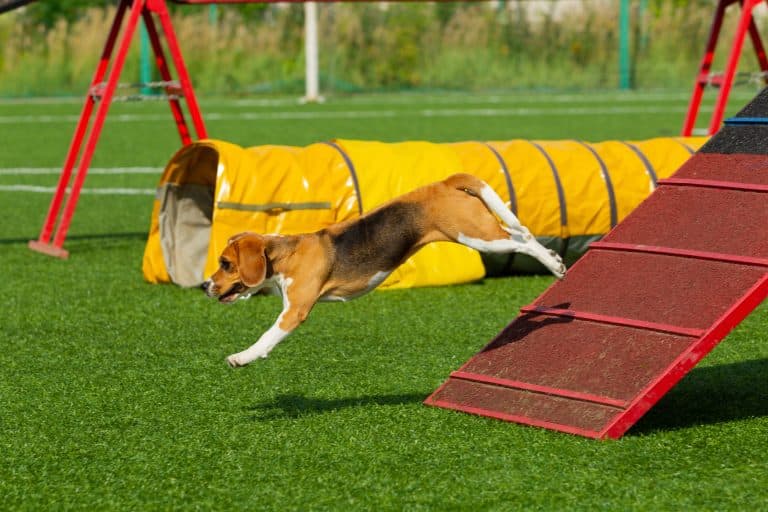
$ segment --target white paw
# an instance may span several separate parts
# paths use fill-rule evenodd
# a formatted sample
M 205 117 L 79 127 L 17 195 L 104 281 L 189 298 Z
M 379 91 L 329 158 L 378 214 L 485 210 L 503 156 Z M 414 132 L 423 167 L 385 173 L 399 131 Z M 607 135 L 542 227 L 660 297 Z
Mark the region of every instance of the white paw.
M 549 255 L 551 256 L 554 261 L 554 264 L 549 266 L 550 269 L 555 276 L 561 279 L 564 277 L 566 271 L 566 267 L 561 258 L 559 254 L 552 250 L 548 250 Z
M 248 365 L 249 364 L 256 359 L 263 359 L 268 357 L 268 352 L 253 352 L 245 351 L 239 353 L 233 354 L 227 357 L 226 360 L 227 364 L 232 368 L 236 368 Z
M 236 368 L 244 366 L 249 363 L 243 362 L 242 362 L 240 358 L 240 354 L 235 354 L 228 356 L 226 359 L 227 364 L 232 368 Z

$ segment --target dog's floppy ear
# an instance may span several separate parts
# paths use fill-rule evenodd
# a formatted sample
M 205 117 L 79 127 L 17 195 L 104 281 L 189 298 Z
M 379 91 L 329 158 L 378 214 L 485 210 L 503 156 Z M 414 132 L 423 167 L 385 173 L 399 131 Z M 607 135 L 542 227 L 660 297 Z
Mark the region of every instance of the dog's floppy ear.
M 236 241 L 238 252 L 238 270 L 241 281 L 248 287 L 254 287 L 262 283 L 266 276 L 267 264 L 266 259 L 264 238 L 256 234 L 251 233 L 240 237 Z

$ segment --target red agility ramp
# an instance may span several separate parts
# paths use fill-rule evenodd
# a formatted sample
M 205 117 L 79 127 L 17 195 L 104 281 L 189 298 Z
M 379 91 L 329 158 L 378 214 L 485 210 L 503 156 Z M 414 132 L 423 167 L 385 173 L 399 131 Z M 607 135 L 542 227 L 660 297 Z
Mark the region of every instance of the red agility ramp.
M 619 438 L 768 295 L 768 161 L 768 88 L 734 118 L 670 179 L 662 180 L 658 189 L 600 242 L 593 243 L 587 253 L 568 272 L 565 279 L 555 283 L 529 306 L 480 352 L 450 376 L 448 380 L 426 400 L 427 404 L 594 438 Z

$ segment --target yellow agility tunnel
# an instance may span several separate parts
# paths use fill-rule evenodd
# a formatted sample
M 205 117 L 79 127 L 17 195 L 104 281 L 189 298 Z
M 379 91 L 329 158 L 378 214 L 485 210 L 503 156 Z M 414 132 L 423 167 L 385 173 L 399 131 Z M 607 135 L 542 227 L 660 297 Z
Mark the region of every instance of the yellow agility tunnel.
M 705 137 L 587 143 L 573 140 L 555 141 L 524 140 L 444 143 L 416 142 L 387 143 L 351 140 L 337 140 L 298 147 L 268 145 L 246 148 L 209 138 L 183 147 L 169 161 L 160 180 L 143 261 L 143 275 L 150 283 L 172 282 L 182 286 L 197 286 L 216 270 L 218 257 L 230 236 L 243 231 L 290 234 L 316 231 L 336 222 L 354 218 L 410 190 L 460 172 L 474 174 L 492 186 L 519 218 L 544 245 L 559 252 L 569 264 L 582 255 L 589 243 L 603 236 L 653 191 L 658 180 L 670 176 L 706 141 Z M 485 256 L 458 244 L 441 242 L 427 245 L 389 276 L 381 288 L 401 288 L 470 282 L 488 275 L 543 271 L 537 262 L 523 255 Z

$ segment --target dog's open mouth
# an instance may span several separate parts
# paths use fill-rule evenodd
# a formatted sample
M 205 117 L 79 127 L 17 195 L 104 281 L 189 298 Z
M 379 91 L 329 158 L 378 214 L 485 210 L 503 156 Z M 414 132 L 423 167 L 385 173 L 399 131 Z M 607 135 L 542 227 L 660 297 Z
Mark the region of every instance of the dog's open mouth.
M 230 303 L 236 300 L 245 289 L 245 287 L 240 283 L 235 283 L 231 288 L 224 293 L 218 296 L 218 300 L 222 303 Z

